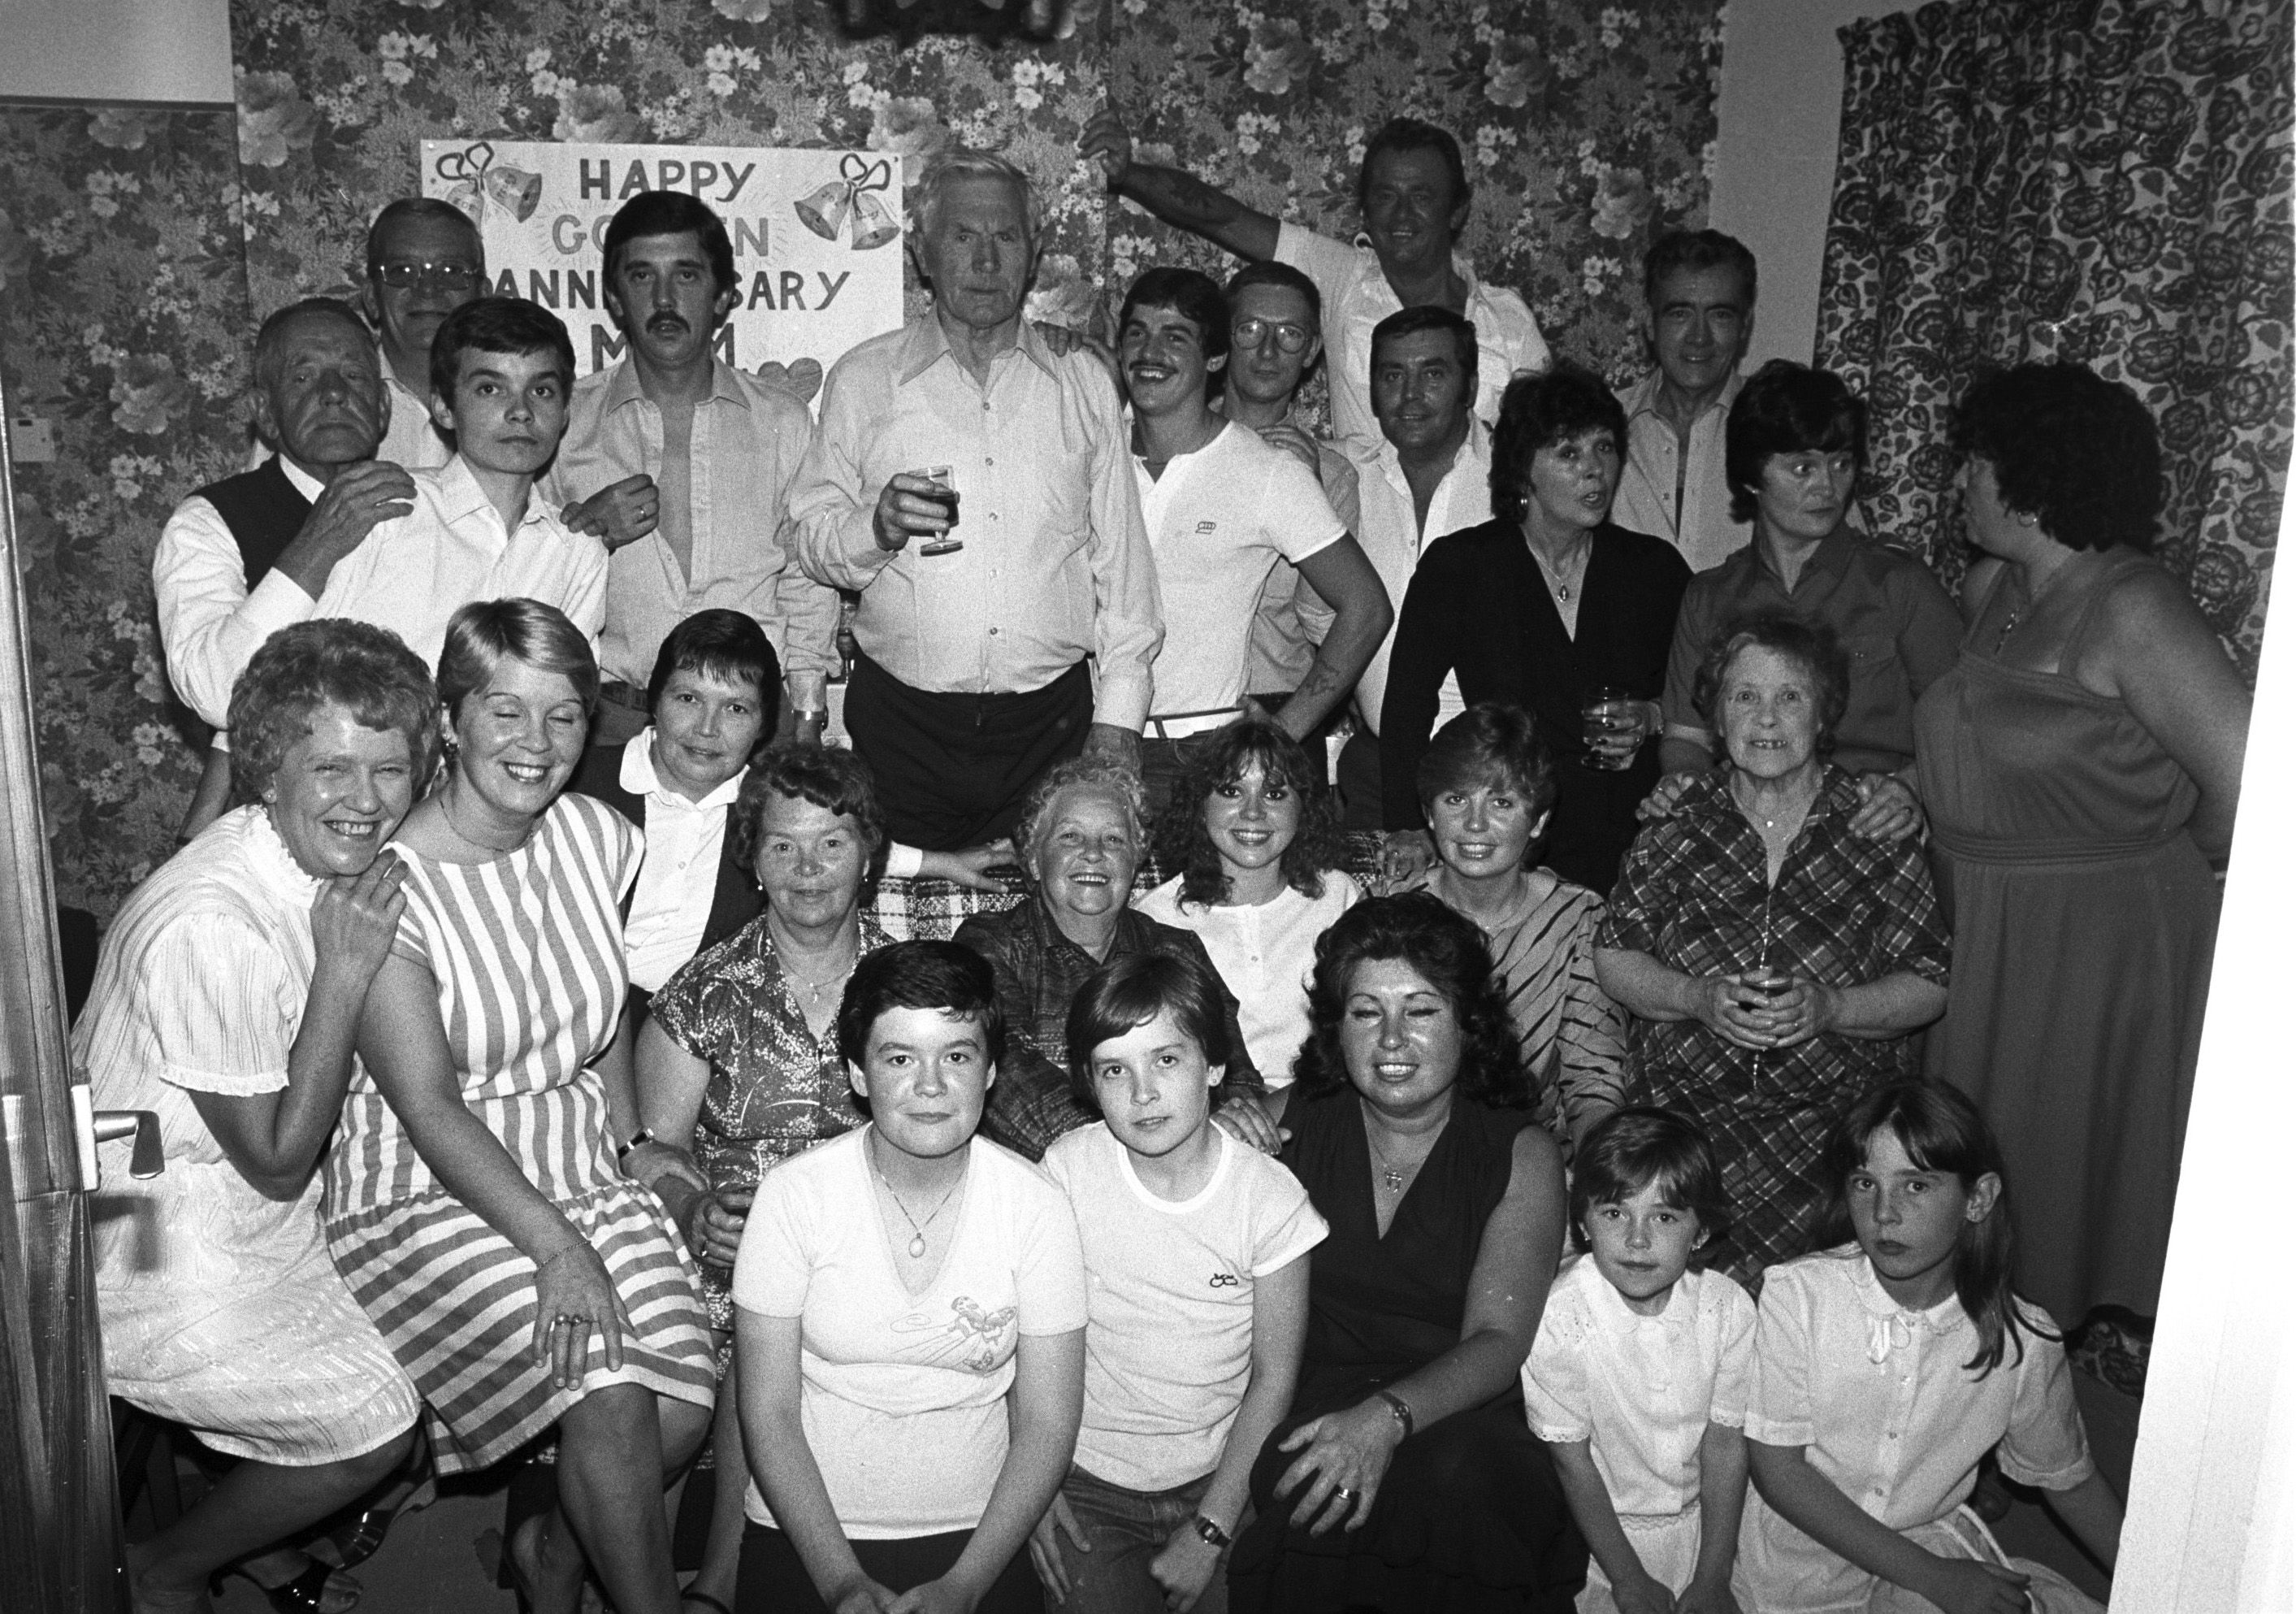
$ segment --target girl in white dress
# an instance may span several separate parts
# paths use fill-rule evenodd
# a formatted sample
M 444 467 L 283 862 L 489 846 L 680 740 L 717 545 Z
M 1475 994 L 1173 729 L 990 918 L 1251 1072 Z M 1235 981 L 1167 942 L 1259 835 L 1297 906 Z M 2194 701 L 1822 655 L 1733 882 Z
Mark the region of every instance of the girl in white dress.
M 1726 1272 L 1689 1270 L 1693 1256 L 1729 1225 L 1720 1173 L 1710 1141 L 1692 1124 L 1669 1110 L 1637 1107 L 1614 1112 L 1587 1132 L 1574 1164 L 1571 1222 L 1586 1252 L 1558 1273 L 1522 1377 L 1529 1427 L 1549 1447 L 1569 1504 L 1592 1553 L 1587 1584 L 1576 1601 L 1579 1614 L 1721 1614 L 1734 1609 L 1728 1594 L 1748 1476 L 1743 1420 L 1755 1322 L 1754 1303 Z
M 1832 1225 L 1856 1240 L 1770 1269 L 1762 1294 L 1746 1429 L 1757 1495 L 1746 1510 L 1734 1589 L 1744 1607 L 1784 1614 L 1894 1614 L 1939 1608 L 1950 1614 L 2076 1614 L 2099 1606 L 2054 1572 L 2028 1560 L 2009 1560 L 1966 1503 L 1988 1450 L 2008 1478 L 2042 1489 L 2057 1516 L 2108 1569 L 2116 1555 L 2122 1505 L 2091 1462 L 2059 1333 L 2044 1310 L 2011 1294 L 2012 1231 L 1998 1147 L 1976 1109 L 1950 1085 L 1914 1081 L 1884 1087 L 1854 1104 L 1839 1125 L 1829 1155 L 1838 1190 Z

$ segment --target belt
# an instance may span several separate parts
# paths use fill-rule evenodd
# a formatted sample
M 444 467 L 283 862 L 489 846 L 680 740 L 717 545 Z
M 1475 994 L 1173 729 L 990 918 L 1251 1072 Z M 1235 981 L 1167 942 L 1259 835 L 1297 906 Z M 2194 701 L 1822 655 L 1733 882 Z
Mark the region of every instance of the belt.
M 1152 715 L 1145 720 L 1147 729 L 1152 737 L 1170 742 L 1223 727 L 1233 721 L 1243 711 L 1241 706 L 1232 705 L 1221 708 Z

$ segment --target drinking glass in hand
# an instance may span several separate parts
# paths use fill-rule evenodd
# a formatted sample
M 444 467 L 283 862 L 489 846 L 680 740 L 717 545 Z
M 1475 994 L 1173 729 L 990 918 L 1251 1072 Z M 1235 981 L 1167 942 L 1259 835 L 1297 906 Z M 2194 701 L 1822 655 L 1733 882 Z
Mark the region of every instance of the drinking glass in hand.
M 1583 738 L 1587 748 L 1587 766 L 1600 770 L 1622 771 L 1631 766 L 1636 753 L 1642 719 L 1639 703 L 1625 691 L 1615 688 L 1603 688 L 1592 692 L 1582 707 Z M 1630 737 L 1635 737 L 1635 743 L 1623 743 Z
M 958 522 L 959 493 L 954 486 L 952 467 L 946 465 L 926 467 L 920 474 L 937 485 L 935 493 L 920 496 L 936 500 L 946 506 L 950 531 L 922 545 L 919 551 L 922 556 L 933 556 L 960 550 L 964 547 L 963 540 L 955 538 L 952 533 Z

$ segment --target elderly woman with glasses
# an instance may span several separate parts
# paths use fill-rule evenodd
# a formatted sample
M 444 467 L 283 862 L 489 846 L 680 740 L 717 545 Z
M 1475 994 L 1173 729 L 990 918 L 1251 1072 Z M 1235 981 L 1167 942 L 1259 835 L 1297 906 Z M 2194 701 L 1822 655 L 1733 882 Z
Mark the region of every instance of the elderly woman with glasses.
M 206 1445 L 241 1460 L 192 1510 L 129 1553 L 129 1595 L 138 1614 L 208 1608 L 209 1577 L 229 1564 L 268 1590 L 275 1606 L 335 1614 L 357 1602 L 356 1587 L 279 1541 L 373 1491 L 411 1452 L 421 1397 L 330 1262 L 321 1231 L 319 1162 L 343 1106 L 359 1014 L 406 907 L 399 860 L 382 851 L 437 759 L 438 698 L 421 660 L 385 630 L 332 618 L 285 627 L 257 652 L 235 684 L 229 710 L 235 809 L 217 819 L 132 894 L 105 939 L 94 986 L 72 1047 L 98 1105 L 155 1113 L 166 1165 L 156 1177 L 132 1180 L 125 1146 L 103 1146 L 104 1182 L 93 1201 L 101 1330 L 111 1390 L 141 1410 L 189 1425 Z
M 1086 977 L 1111 959 L 1140 952 L 1184 953 L 1217 973 L 1200 937 L 1139 913 L 1128 905 L 1144 845 L 1142 787 L 1136 774 L 1118 763 L 1087 756 L 1055 766 L 1030 791 L 1016 833 L 1030 895 L 1006 912 L 967 918 L 953 938 L 988 959 L 1008 1029 L 1008 1050 L 983 1124 L 988 1135 L 1034 1160 L 1061 1134 L 1099 1119 L 1078 1103 L 1067 1074 L 1066 1022 L 1071 1001 Z M 1231 1046 L 1239 1050 L 1229 1066 L 1221 1114 L 1246 1141 L 1272 1149 L 1277 1140 L 1256 1099 L 1262 1082 L 1246 1053 L 1233 992 L 1223 994 Z

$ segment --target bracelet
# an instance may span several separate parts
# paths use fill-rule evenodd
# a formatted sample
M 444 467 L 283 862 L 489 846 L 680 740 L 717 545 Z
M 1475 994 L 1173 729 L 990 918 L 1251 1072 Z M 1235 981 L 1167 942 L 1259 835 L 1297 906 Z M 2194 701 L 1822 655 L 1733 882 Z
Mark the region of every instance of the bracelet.
M 1233 1544 L 1233 1539 L 1229 1534 L 1201 1511 L 1192 1520 L 1193 1529 L 1204 1542 L 1218 1550 L 1226 1550 Z
M 1374 1392 L 1376 1397 L 1385 1403 L 1390 1413 L 1402 1428 L 1404 1439 L 1408 1439 L 1414 1432 L 1415 1423 L 1412 1410 L 1403 1399 L 1390 1391 L 1383 1388 Z
M 650 1129 L 642 1127 L 627 1140 L 617 1145 L 615 1152 L 617 1166 L 621 1165 L 628 1154 L 643 1145 L 655 1141 L 655 1136 Z
M 794 721 L 801 723 L 810 721 L 825 721 L 829 714 L 827 708 L 812 708 L 792 707 L 791 715 Z

